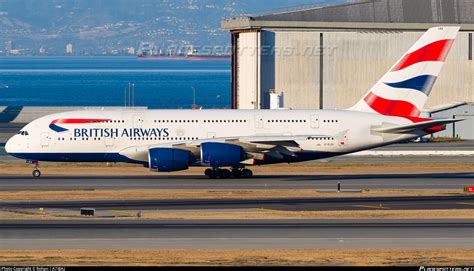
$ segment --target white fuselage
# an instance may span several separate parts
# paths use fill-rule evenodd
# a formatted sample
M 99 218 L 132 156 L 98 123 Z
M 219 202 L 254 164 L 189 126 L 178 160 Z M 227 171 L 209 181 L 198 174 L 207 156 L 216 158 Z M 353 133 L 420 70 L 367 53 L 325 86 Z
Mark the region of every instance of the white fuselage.
M 334 156 L 372 148 L 419 136 L 419 134 L 405 134 L 387 138 L 373 132 L 372 128 L 383 125 L 403 125 L 411 123 L 409 119 L 345 110 L 146 110 L 142 111 L 128 110 L 119 110 L 115 111 L 82 111 L 68 112 L 46 116 L 31 122 L 21 130 L 26 133 L 16 135 L 8 141 L 6 148 L 7 152 L 19 158 L 40 161 L 83 161 L 98 162 L 103 161 L 132 162 L 146 162 L 146 156 L 140 155 L 135 157 L 126 150 L 148 148 L 154 146 L 172 146 L 178 144 L 189 144 L 193 142 L 255 136 L 262 137 L 307 135 L 305 139 L 294 140 L 300 145 L 300 151 L 324 153 Z M 50 126 L 54 122 L 62 131 L 55 130 Z M 119 156 L 125 156 L 131 160 L 127 161 Z M 74 123 L 79 119 L 83 123 Z

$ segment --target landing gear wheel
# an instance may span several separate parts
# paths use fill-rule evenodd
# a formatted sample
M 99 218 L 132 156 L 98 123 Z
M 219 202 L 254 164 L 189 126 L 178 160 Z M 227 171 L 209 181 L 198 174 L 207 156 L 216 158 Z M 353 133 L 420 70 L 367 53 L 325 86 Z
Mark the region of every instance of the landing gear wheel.
M 227 169 L 218 169 L 220 168 L 210 169 L 210 168 L 205 170 L 205 175 L 211 179 L 216 179 L 218 178 L 223 179 L 227 179 L 231 177 L 240 178 L 250 178 L 253 176 L 253 172 L 251 171 L 252 170 L 235 168 L 231 170 Z
M 242 176 L 242 171 L 239 169 L 233 169 L 231 173 L 232 177 L 237 178 L 241 178 Z
M 226 179 L 231 177 L 231 173 L 230 170 L 226 169 L 223 169 L 219 171 L 219 177 L 223 179 Z
M 242 176 L 246 178 L 250 178 L 253 177 L 253 172 L 251 170 L 247 169 L 243 169 L 242 172 Z
M 39 161 L 35 161 L 27 160 L 27 163 L 32 165 L 33 167 L 32 176 L 35 178 L 39 178 L 41 176 L 40 167 Z
M 216 171 L 212 169 L 206 169 L 205 171 L 205 175 L 211 179 L 216 179 L 217 177 Z
M 40 170 L 36 169 L 32 172 L 33 177 L 38 178 L 42 175 L 41 174 Z

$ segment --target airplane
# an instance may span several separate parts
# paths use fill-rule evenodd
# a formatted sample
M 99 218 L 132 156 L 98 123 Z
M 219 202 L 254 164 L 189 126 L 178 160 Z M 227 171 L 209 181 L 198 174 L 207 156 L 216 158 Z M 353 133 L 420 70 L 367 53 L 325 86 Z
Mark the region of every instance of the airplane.
M 273 110 L 132 110 L 128 109 L 114 110 L 65 112 L 42 117 L 26 125 L 19 133 L 8 140 L 5 149 L 12 156 L 26 160 L 33 165 L 33 177 L 40 177 L 39 161 L 60 162 L 116 162 L 140 164 L 154 172 L 172 172 L 186 170 L 191 167 L 207 167 L 204 173 L 210 178 L 249 178 L 253 176 L 250 166 L 308 161 L 338 156 L 409 140 L 442 131 L 447 124 L 457 122 L 461 119 L 435 119 L 421 118 L 420 113 L 426 102 L 460 28 L 453 26 L 442 26 L 429 29 L 352 108 L 344 110 L 293 110 L 289 109 Z

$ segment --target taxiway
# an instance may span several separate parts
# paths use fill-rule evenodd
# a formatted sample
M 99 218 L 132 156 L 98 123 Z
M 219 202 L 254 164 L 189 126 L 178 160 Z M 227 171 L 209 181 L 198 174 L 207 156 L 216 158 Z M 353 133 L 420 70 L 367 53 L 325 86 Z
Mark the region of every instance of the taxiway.
M 122 249 L 133 248 L 323 248 L 363 248 L 367 247 L 384 248 L 398 248 L 402 247 L 421 248 L 472 248 L 474 244 L 474 220 L 439 220 L 314 220 L 288 221 L 282 220 L 276 221 L 260 220 L 240 222 L 236 221 L 139 221 L 121 221 L 115 222 L 95 220 L 89 221 L 4 221 L 0 222 L 0 249 L 83 249 L 118 248 Z
M 343 198 L 290 198 L 268 199 L 196 199 L 192 200 L 186 199 L 156 200 L 115 200 L 93 201 L 71 201 L 67 200 L 45 201 L 9 201 L 11 202 L 0 201 L 0 209 L 34 209 L 43 208 L 66 209 L 94 208 L 101 210 L 212 210 L 219 210 L 242 209 L 258 208 L 289 211 L 325 211 L 370 210 L 425 210 L 448 209 L 470 209 L 474 208 L 474 196 L 468 195 L 462 195 L 458 196 L 429 196 L 407 197 L 365 197 Z
M 0 190 L 77 190 L 106 189 L 110 190 L 119 189 L 317 189 L 335 189 L 339 181 L 344 189 L 458 189 L 462 190 L 464 186 L 473 185 L 474 173 L 433 173 L 431 174 L 366 174 L 352 175 L 348 174 L 342 175 L 294 175 L 282 176 L 260 175 L 250 179 L 242 179 L 210 180 L 203 176 L 146 176 L 54 176 L 45 176 L 40 179 L 35 179 L 31 177 L 5 176 L 0 176 Z

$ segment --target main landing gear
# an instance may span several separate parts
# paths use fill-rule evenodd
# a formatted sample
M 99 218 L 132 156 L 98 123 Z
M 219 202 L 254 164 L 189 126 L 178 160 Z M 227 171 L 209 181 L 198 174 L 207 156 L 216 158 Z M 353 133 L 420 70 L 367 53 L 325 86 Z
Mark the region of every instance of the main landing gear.
M 37 161 L 29 161 L 27 162 L 31 164 L 32 166 L 33 164 L 33 169 L 32 173 L 33 177 L 38 178 L 41 176 L 41 172 L 39 166 L 39 162 Z
M 205 175 L 209 177 L 211 179 L 216 179 L 218 178 L 223 179 L 232 178 L 230 177 L 237 178 L 250 178 L 253 176 L 253 172 L 251 170 L 243 168 L 232 168 L 232 170 L 227 169 L 213 168 L 211 169 L 206 169 L 205 171 Z

